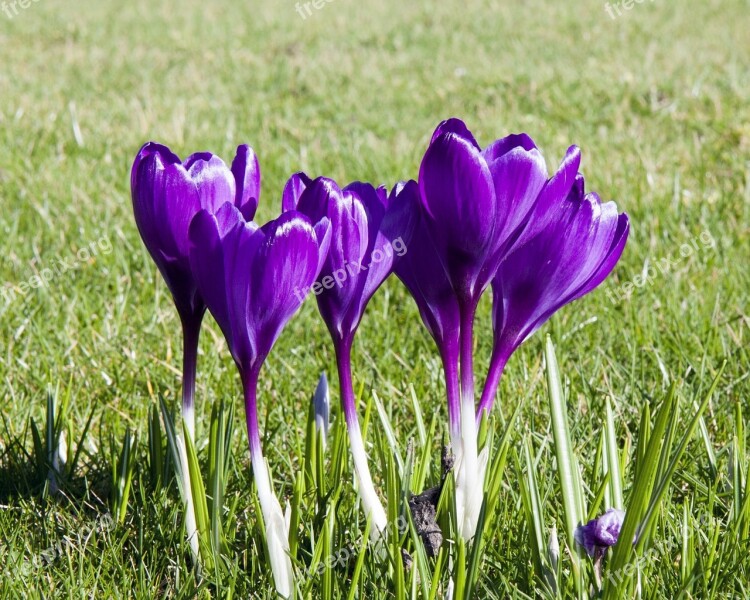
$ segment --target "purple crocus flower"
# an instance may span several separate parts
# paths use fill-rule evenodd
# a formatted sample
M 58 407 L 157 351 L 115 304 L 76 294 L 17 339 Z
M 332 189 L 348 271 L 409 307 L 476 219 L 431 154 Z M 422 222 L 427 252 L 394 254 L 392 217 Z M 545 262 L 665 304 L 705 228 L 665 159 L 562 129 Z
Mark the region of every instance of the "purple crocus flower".
M 501 375 L 508 359 L 521 343 L 533 334 L 561 307 L 585 295 L 601 284 L 613 269 L 623 252 L 629 234 L 629 220 L 626 214 L 619 214 L 615 202 L 603 203 L 595 193 L 585 193 L 583 176 L 578 172 L 581 156 L 578 148 L 570 147 L 557 173 L 547 183 L 541 193 L 526 227 L 497 270 L 492 283 L 493 295 L 494 344 L 489 373 L 479 407 L 479 414 L 491 410 Z
M 247 221 L 234 205 L 226 203 L 214 214 L 206 210 L 199 211 L 190 226 L 189 235 L 190 245 L 189 260 L 199 292 L 223 332 L 242 379 L 245 401 L 247 426 L 252 463 L 266 530 L 266 538 L 277 591 L 286 598 L 292 594 L 292 568 L 289 556 L 288 525 L 272 486 L 267 466 L 263 457 L 257 413 L 257 390 L 259 373 L 266 358 L 285 325 L 304 301 L 294 290 L 310 288 L 321 270 L 331 240 L 329 221 L 324 218 L 314 225 L 307 217 L 295 211 L 290 211 L 261 227 Z
M 318 279 L 312 287 L 317 299 L 319 310 L 331 334 L 336 354 L 341 396 L 359 488 L 366 514 L 372 517 L 377 532 L 385 531 L 387 524 L 386 513 L 373 485 L 357 415 L 351 368 L 351 354 L 354 337 L 369 300 L 392 271 L 394 265 L 407 251 L 407 242 L 413 220 L 395 193 L 388 197 L 385 188 L 375 189 L 371 184 L 355 182 L 342 189 L 332 179 L 322 178 L 312 180 L 303 173 L 292 175 L 286 186 L 282 202 L 283 210 L 297 209 L 315 221 L 324 218 L 330 219 L 332 234 L 330 249 Z M 298 292 L 303 296 L 307 290 L 303 289 Z
M 586 525 L 581 525 L 576 528 L 575 533 L 576 542 L 584 548 L 589 556 L 593 556 L 597 553 L 601 553 L 617 542 L 625 516 L 625 512 L 614 508 L 609 508 L 604 514 L 597 518 L 589 521 Z
M 411 181 L 405 184 L 400 184 L 394 192 L 403 204 L 411 210 L 415 224 L 409 251 L 395 266 L 395 274 L 405 285 L 417 304 L 423 323 L 437 345 L 442 361 L 446 382 L 449 421 L 453 436 L 460 436 L 460 398 L 458 364 L 458 355 L 460 324 L 460 313 L 458 301 L 442 265 L 436 258 L 437 252 L 421 215 L 419 189 L 415 181 Z
M 461 535 L 467 540 L 473 536 L 481 507 L 481 490 L 486 456 L 478 455 L 473 365 L 473 330 L 476 307 L 483 293 L 492 281 L 495 299 L 495 343 L 490 372 L 479 404 L 479 414 L 491 408 L 502 369 L 513 350 L 559 308 L 596 287 L 614 267 L 626 242 L 628 226 L 627 216 L 618 214 L 614 204 L 601 204 L 597 196 L 583 194 L 582 179 L 576 179 L 580 157 L 576 149 L 570 151 L 559 172 L 548 181 L 545 161 L 531 138 L 524 134 L 507 136 L 482 149 L 464 123 L 456 118 L 439 124 L 422 161 L 419 178 L 418 221 L 410 254 L 397 268 L 397 274 L 415 298 L 423 320 L 439 347 L 446 377 L 450 431 L 456 459 L 456 497 Z
M 459 309 L 459 355 L 462 405 L 474 407 L 473 355 L 473 323 L 477 305 L 503 257 L 503 252 L 523 227 L 546 180 L 546 166 L 542 155 L 527 135 L 513 135 L 497 140 L 482 150 L 465 124 L 460 119 L 449 119 L 438 125 L 422 161 L 419 178 L 422 221 L 452 290 Z
M 183 161 L 167 147 L 150 141 L 143 146 L 136 156 L 131 173 L 131 191 L 135 220 L 143 241 L 167 284 L 180 317 L 183 331 L 183 417 L 190 434 L 194 436 L 194 420 L 193 411 L 196 365 L 199 333 L 205 306 L 190 270 L 188 255 L 188 227 L 195 214 L 203 208 L 213 212 L 226 202 L 234 203 L 247 219 L 252 219 L 257 208 L 260 190 L 260 171 L 257 158 L 252 148 L 246 145 L 239 146 L 230 170 L 220 158 L 208 152 L 195 153 Z
M 194 394 L 199 334 L 205 306 L 191 272 L 188 257 L 188 227 L 195 214 L 202 209 L 215 210 L 226 202 L 234 203 L 246 218 L 252 219 L 257 208 L 260 189 L 260 172 L 257 156 L 247 144 L 239 146 L 230 170 L 220 158 L 207 152 L 193 154 L 183 162 L 166 146 L 149 142 L 137 154 L 131 172 L 131 195 L 136 223 L 144 243 L 162 275 L 171 293 L 181 321 L 183 341 L 182 416 L 187 433 L 194 439 Z M 182 476 L 180 489 L 186 506 L 186 529 L 194 559 L 198 560 L 199 546 L 184 440 L 177 439 Z
M 506 250 L 521 230 L 547 177 L 544 159 L 530 138 L 523 134 L 499 139 L 482 150 L 464 123 L 457 119 L 450 119 L 437 126 L 421 164 L 419 178 L 419 223 L 415 237 L 420 239 L 424 258 L 407 262 L 398 274 L 415 297 L 424 321 L 438 344 L 446 375 L 450 431 L 457 465 L 455 470 L 459 527 L 465 540 L 473 537 L 481 506 L 481 494 L 476 491 L 481 487 L 486 456 L 478 456 L 473 365 L 473 332 L 475 312 L 481 296 L 488 286 Z
M 434 242 L 437 254 L 464 312 L 472 312 L 491 279 L 502 257 L 502 252 L 524 224 L 547 177 L 544 159 L 532 140 L 526 134 L 506 136 L 481 149 L 471 132 L 461 120 L 453 118 L 442 122 L 437 128 L 421 163 L 419 181 L 425 226 Z

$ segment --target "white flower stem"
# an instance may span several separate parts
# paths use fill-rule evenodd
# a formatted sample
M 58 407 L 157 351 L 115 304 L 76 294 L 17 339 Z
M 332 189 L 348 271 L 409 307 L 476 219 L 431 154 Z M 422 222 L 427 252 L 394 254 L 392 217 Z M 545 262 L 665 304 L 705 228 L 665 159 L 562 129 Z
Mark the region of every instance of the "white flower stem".
M 458 433 L 452 428 L 452 439 L 456 461 L 455 471 L 457 517 L 459 532 L 464 540 L 469 541 L 475 534 L 483 499 L 484 472 L 486 468 L 486 453 L 480 458 L 478 454 L 478 434 L 474 393 L 473 362 L 473 323 L 475 307 L 470 305 L 462 307 L 460 337 L 460 367 L 461 389 L 460 429 Z
M 370 472 L 363 440 L 358 422 L 356 420 L 353 424 L 349 424 L 348 431 L 352 456 L 360 494 L 366 515 L 372 520 L 374 534 L 385 533 L 387 526 L 387 515 L 375 489 Z
M 369 468 L 365 447 L 358 421 L 351 371 L 351 340 L 337 344 L 336 351 L 342 405 L 347 426 L 350 445 L 359 491 L 366 514 L 373 522 L 372 534 L 375 539 L 387 529 L 387 515 L 375 489 Z
M 178 434 L 176 441 L 178 448 L 182 474 L 182 484 L 181 489 L 186 510 L 186 519 L 185 523 L 187 536 L 194 562 L 197 566 L 199 563 L 199 533 L 197 529 L 189 468 L 185 440 Z
M 252 369 L 242 374 L 245 397 L 246 419 L 253 471 L 263 518 L 269 560 L 277 593 L 285 598 L 291 598 L 293 591 L 293 572 L 290 555 L 289 536 L 289 523 L 282 510 L 278 499 L 274 493 L 269 471 L 263 456 L 257 414 L 257 385 L 258 369 Z
M 293 573 L 291 561 L 289 554 L 288 525 L 278 499 L 273 491 L 269 472 L 261 451 L 259 447 L 252 450 L 252 465 L 264 522 L 269 558 L 277 592 L 284 598 L 291 598 L 293 586 Z

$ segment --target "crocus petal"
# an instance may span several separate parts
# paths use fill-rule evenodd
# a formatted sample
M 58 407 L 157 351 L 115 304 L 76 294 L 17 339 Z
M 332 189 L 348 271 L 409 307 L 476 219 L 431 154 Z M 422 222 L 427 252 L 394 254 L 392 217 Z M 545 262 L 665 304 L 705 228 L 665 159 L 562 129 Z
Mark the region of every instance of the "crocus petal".
M 326 216 L 331 221 L 331 243 L 318 283 L 321 291 L 318 297 L 318 306 L 323 318 L 336 341 L 349 340 L 353 336 L 371 297 L 392 271 L 394 259 L 393 236 L 403 233 L 390 215 L 389 200 L 384 188 L 375 188 L 367 183 L 355 182 L 342 189 L 331 179 L 319 178 L 305 185 L 296 207 L 314 222 Z M 388 222 L 388 231 L 381 231 L 381 225 Z
M 164 194 L 163 187 L 167 184 L 164 180 L 164 171 L 166 166 L 181 164 L 180 158 L 165 146 L 150 141 L 142 147 L 135 158 L 131 171 L 131 189 L 134 214 L 137 226 L 148 250 L 153 255 L 161 245 L 160 223 L 155 220 L 155 209 L 157 201 L 163 202 L 160 196 Z
M 575 532 L 575 538 L 577 543 L 584 547 L 589 556 L 593 556 L 597 549 L 605 549 L 616 544 L 625 518 L 625 512 L 621 510 L 611 508 L 598 518 L 590 520 L 587 524 L 578 526 Z
M 382 228 L 387 209 L 387 197 L 383 195 L 381 187 L 378 191 L 370 184 L 356 182 L 345 189 L 353 192 L 360 200 L 365 211 L 367 244 L 362 261 L 366 263 L 367 269 L 359 275 L 362 280 L 356 303 L 356 324 L 358 324 L 368 302 L 392 271 L 394 260 L 394 254 L 391 242 Z
M 497 204 L 496 226 L 491 243 L 491 248 L 482 268 L 482 273 L 478 282 L 479 289 L 483 289 L 494 276 L 499 265 L 507 254 L 509 248 L 518 237 L 529 219 L 540 193 L 547 181 L 546 165 L 544 159 L 527 135 L 513 135 L 498 141 L 485 151 L 485 156 L 493 157 L 488 163 L 493 180 Z M 519 145 L 513 147 L 514 142 Z
M 231 171 L 235 180 L 236 187 L 235 204 L 247 221 L 251 221 L 254 217 L 259 203 L 261 187 L 261 173 L 257 156 L 251 147 L 247 145 L 239 145 L 231 167 Z
M 282 212 L 296 209 L 300 198 L 307 186 L 311 184 L 312 180 L 303 172 L 299 172 L 292 175 L 285 185 L 282 197 Z
M 413 181 L 393 188 L 391 204 L 401 204 L 400 213 L 405 216 L 405 221 L 413 222 L 408 250 L 395 265 L 395 273 L 408 289 L 416 303 L 425 326 L 436 342 L 441 351 L 445 346 L 457 344 L 460 318 L 458 302 L 442 265 L 437 258 L 437 251 L 425 226 L 419 205 L 419 191 Z
M 589 556 L 593 556 L 596 546 L 590 523 L 586 525 L 579 525 L 576 529 L 574 533 L 575 540 L 579 545 L 583 547 Z
M 185 254 L 187 229 L 190 221 L 196 212 L 201 208 L 199 196 L 195 184 L 176 156 L 163 147 L 153 145 L 149 148 L 144 146 L 134 165 L 132 179 L 134 183 L 132 188 L 134 212 L 137 226 L 141 232 L 144 242 L 157 264 L 161 255 L 167 259 L 178 260 Z
M 248 302 L 248 322 L 246 326 L 255 335 L 258 356 L 265 358 L 286 323 L 299 308 L 305 297 L 299 292 L 310 287 L 318 275 L 319 249 L 317 238 L 310 222 L 305 216 L 295 211 L 289 211 L 261 228 L 264 238 L 259 245 L 255 256 L 250 267 L 250 277 L 252 292 Z M 238 264 L 247 253 L 247 249 L 239 248 L 237 260 Z
M 343 194 L 337 183 L 331 179 L 323 177 L 319 177 L 314 180 L 306 184 L 296 203 L 296 210 L 307 216 L 314 224 L 324 217 L 329 217 L 337 228 L 337 223 L 334 219 L 333 215 L 329 213 L 329 205 L 333 205 L 339 213 L 343 210 Z
M 616 509 L 610 509 L 597 519 L 594 529 L 598 544 L 602 546 L 612 546 L 617 542 L 624 519 L 625 515 L 624 511 Z
M 318 242 L 319 252 L 317 272 L 320 273 L 328 257 L 332 235 L 331 230 L 330 220 L 326 217 L 317 222 L 314 227 L 315 236 Z
M 488 163 L 493 180 L 497 202 L 497 219 L 498 225 L 493 242 L 496 247 L 502 246 L 521 226 L 530 213 L 539 194 L 547 180 L 546 164 L 540 152 L 534 148 L 527 150 L 519 146 Z
M 515 243 L 516 247 L 522 245 L 527 241 L 548 227 L 550 223 L 559 218 L 559 214 L 564 207 L 560 200 L 568 197 L 577 179 L 581 160 L 581 152 L 577 146 L 570 146 L 558 169 L 546 183 L 541 191 L 532 211 L 528 216 L 526 223 L 520 238 Z
M 231 335 L 232 330 L 226 291 L 227 278 L 231 270 L 233 254 L 225 241 L 230 232 L 245 223 L 238 209 L 232 203 L 225 203 L 215 214 L 203 209 L 196 215 L 190 225 L 189 234 L 191 245 L 189 255 L 191 270 L 202 297 L 211 310 L 222 331 Z
M 445 134 L 450 133 L 454 134 L 466 140 L 477 149 L 480 148 L 474 136 L 462 120 L 457 118 L 450 118 L 440 123 L 432 135 L 431 142 L 433 142 L 439 137 Z
M 535 207 L 534 215 L 538 219 L 525 229 L 498 270 L 493 282 L 495 343 L 505 357 L 547 321 L 559 308 L 591 291 L 604 280 L 614 267 L 624 248 L 629 230 L 627 215 L 618 215 L 616 204 L 610 202 L 603 205 L 596 194 L 584 194 L 584 182 L 582 176 L 571 177 L 571 169 L 576 168 L 581 157 L 577 149 L 571 148 L 559 171 L 547 184 L 539 197 L 549 213 L 541 215 Z M 560 194 L 555 200 L 551 195 Z
M 177 309 L 183 322 L 200 322 L 204 307 L 190 273 L 187 257 L 187 229 L 191 219 L 201 207 L 198 192 L 194 183 L 176 155 L 164 146 L 148 142 L 140 151 L 136 157 L 131 173 L 131 192 L 135 220 L 145 246 L 159 269 L 173 297 Z
M 233 202 L 236 197 L 236 185 L 234 176 L 221 158 L 210 153 L 203 152 L 193 154 L 186 160 L 184 165 L 188 172 L 199 194 L 201 208 L 214 212 L 226 202 Z
M 419 182 L 425 225 L 438 252 L 438 256 L 456 292 L 462 301 L 477 300 L 481 290 L 475 289 L 477 279 L 491 243 L 495 225 L 497 206 L 494 187 L 490 171 L 479 150 L 466 140 L 453 133 L 441 135 L 432 142 L 423 159 L 420 169 Z
M 500 139 L 496 140 L 487 146 L 482 152 L 488 165 L 515 149 L 520 148 L 529 152 L 538 148 L 533 140 L 525 133 L 520 134 L 512 134 Z

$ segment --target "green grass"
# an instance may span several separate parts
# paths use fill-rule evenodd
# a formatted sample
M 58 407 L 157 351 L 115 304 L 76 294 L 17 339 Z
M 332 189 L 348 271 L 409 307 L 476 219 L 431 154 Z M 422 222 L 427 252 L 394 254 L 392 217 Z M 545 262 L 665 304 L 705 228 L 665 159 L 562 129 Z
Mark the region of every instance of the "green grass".
M 565 493 L 560 484 L 544 363 L 544 332 L 555 341 L 572 450 L 580 464 L 585 507 L 607 508 L 615 490 L 603 477 L 603 456 L 619 455 L 625 506 L 632 500 L 647 448 L 660 448 L 653 478 L 661 480 L 723 362 L 727 363 L 658 505 L 647 547 L 635 547 L 639 569 L 641 597 L 732 598 L 750 594 L 747 426 L 750 389 L 750 269 L 750 9 L 747 0 L 646 1 L 613 21 L 601 2 L 381 2 L 332 1 L 303 21 L 292 2 L 111 2 L 42 0 L 10 19 L 0 14 L 0 284 L 16 290 L 10 303 L 0 295 L 0 597 L 190 597 L 201 594 L 272 597 L 247 450 L 239 381 L 218 327 L 206 318 L 198 367 L 198 456 L 208 474 L 209 415 L 220 399 L 236 404 L 225 505 L 236 510 L 225 527 L 231 559 L 227 572 L 197 580 L 189 567 L 177 486 L 154 489 L 147 456 L 149 411 L 161 396 L 176 409 L 180 388 L 179 323 L 165 287 L 139 238 L 129 203 L 129 170 L 135 152 L 149 138 L 166 143 L 183 156 L 207 148 L 230 160 L 237 143 L 249 142 L 259 153 L 263 176 L 260 221 L 278 213 L 284 179 L 294 171 L 387 183 L 416 176 L 421 155 L 437 122 L 455 114 L 466 121 L 482 144 L 514 130 L 532 134 L 553 169 L 570 143 L 582 146 L 588 187 L 630 213 L 632 232 L 625 254 L 611 278 L 590 296 L 564 309 L 512 358 L 503 380 L 492 432 L 496 450 L 509 421 L 510 438 L 480 555 L 464 557 L 478 571 L 475 598 L 525 598 L 548 593 L 554 567 L 560 594 L 589 593 L 572 572 L 566 541 Z M 425 488 L 440 481 L 440 447 L 446 431 L 445 400 L 437 354 L 404 288 L 394 279 L 375 295 L 355 343 L 355 377 L 369 411 L 367 434 L 377 486 L 395 517 L 403 510 L 407 477 L 393 460 L 372 392 L 382 401 L 406 462 L 408 440 L 417 441 L 413 465 L 425 469 Z M 312 564 L 350 545 L 360 555 L 366 523 L 357 507 L 334 384 L 334 433 L 325 455 L 326 498 L 308 490 L 300 499 L 298 564 L 303 597 L 382 598 L 411 597 L 416 571 L 431 576 L 436 567 L 407 533 L 357 559 L 316 574 Z M 282 335 L 262 373 L 260 399 L 265 448 L 281 499 L 294 497 L 297 474 L 304 470 L 308 405 L 321 371 L 336 372 L 327 333 L 310 299 Z M 94 412 L 75 470 L 58 495 L 46 494 L 29 420 L 43 428 L 48 392 L 68 402 L 73 449 Z M 137 434 L 136 467 L 123 524 L 109 521 L 111 476 L 127 429 Z M 101 240 L 98 253 L 41 287 L 18 289 L 35 275 Z M 486 367 L 491 341 L 488 300 L 481 305 L 476 355 L 479 375 Z M 635 277 L 665 258 L 673 263 L 620 301 L 612 301 Z M 674 406 L 661 440 L 646 446 L 664 406 Z M 410 572 L 391 560 L 401 543 L 416 559 Z M 552 527 L 558 528 L 559 565 L 544 556 Z M 429 437 L 424 445 L 409 386 L 413 384 Z M 448 560 L 439 558 L 436 581 L 447 582 Z M 583 581 L 594 582 L 591 560 L 582 557 Z M 680 259 L 681 246 L 695 240 L 697 249 Z M 603 566 L 626 560 L 621 547 Z

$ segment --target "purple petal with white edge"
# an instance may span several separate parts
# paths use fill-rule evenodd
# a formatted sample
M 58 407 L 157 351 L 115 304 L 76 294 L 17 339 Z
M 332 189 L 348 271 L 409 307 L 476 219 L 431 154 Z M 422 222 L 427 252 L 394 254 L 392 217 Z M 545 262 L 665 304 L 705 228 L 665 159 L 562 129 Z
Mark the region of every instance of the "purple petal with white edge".
M 296 209 L 301 195 L 312 182 L 311 178 L 301 171 L 292 175 L 286 183 L 282 195 L 282 212 Z
M 389 241 L 394 252 L 394 264 L 407 252 L 412 240 L 413 233 L 419 220 L 419 188 L 417 183 L 413 180 L 398 182 L 391 191 L 386 202 L 387 208 L 380 229 L 383 236 Z
M 352 333 L 361 316 L 357 310 L 358 301 L 361 297 L 367 270 L 359 268 L 367 260 L 368 246 L 368 229 L 367 212 L 356 190 L 370 195 L 375 203 L 379 202 L 374 188 L 359 184 L 341 190 L 334 181 L 326 178 L 318 178 L 308 185 L 299 200 L 298 209 L 314 222 L 327 216 L 330 220 L 331 234 L 329 249 L 320 274 L 319 282 L 322 292 L 317 296 L 319 311 L 335 339 L 341 340 Z
M 236 197 L 236 185 L 234 176 L 222 159 L 208 152 L 199 152 L 187 158 L 184 164 L 198 191 L 201 207 L 211 212 L 216 212 L 225 202 L 234 202 Z
M 542 155 L 534 148 L 529 151 L 519 146 L 510 150 L 489 164 L 489 168 L 493 178 L 497 203 L 497 224 L 492 241 L 492 249 L 483 267 L 483 276 L 479 284 L 483 287 L 494 275 L 500 263 L 507 253 L 509 247 L 518 236 L 525 225 L 547 180 L 546 165 Z
M 357 304 L 354 326 L 358 324 L 367 304 L 377 290 L 391 273 L 394 261 L 394 252 L 387 232 L 382 231 L 384 220 L 389 209 L 387 196 L 383 196 L 384 187 L 377 190 L 369 184 L 356 183 L 346 187 L 356 192 L 365 209 L 367 222 L 367 247 L 363 259 L 368 269 L 362 273 L 363 280 Z
M 461 119 L 455 118 L 450 118 L 440 123 L 434 132 L 431 139 L 431 143 L 435 141 L 438 137 L 447 133 L 452 133 L 466 140 L 479 151 L 480 147 L 472 133 Z
M 577 146 L 570 146 L 558 169 L 546 183 L 541 191 L 532 211 L 528 218 L 520 237 L 513 245 L 522 245 L 526 240 L 535 236 L 559 216 L 560 211 L 564 209 L 561 199 L 568 197 L 572 190 L 579 176 L 578 172 L 581 160 L 581 152 Z
M 531 137 L 524 133 L 519 134 L 512 134 L 500 139 L 496 140 L 487 146 L 482 152 L 483 155 L 488 164 L 500 158 L 514 149 L 521 148 L 529 152 L 538 148 Z
M 254 218 L 259 203 L 261 187 L 261 175 L 259 163 L 256 152 L 247 144 L 238 146 L 236 154 L 231 167 L 231 171 L 235 180 L 236 192 L 234 203 L 248 222 Z
M 179 162 L 173 162 L 174 155 L 156 151 L 145 156 L 138 162 L 137 171 L 134 176 L 133 199 L 136 221 L 145 243 L 155 260 L 162 255 L 173 260 L 183 260 L 187 251 L 187 230 L 191 219 L 201 207 L 197 189 L 189 174 Z
M 499 245 L 504 242 L 515 232 L 528 216 L 540 192 L 546 183 L 547 179 L 546 164 L 541 154 L 535 149 L 528 151 L 518 147 L 503 155 L 489 164 L 489 168 L 494 182 L 497 202 L 497 217 L 499 225 L 495 235 L 495 243 Z
M 189 234 L 191 245 L 189 254 L 191 271 L 202 296 L 218 324 L 227 337 L 231 349 L 232 346 L 232 329 L 228 306 L 226 287 L 233 260 L 234 247 L 230 249 L 226 241 L 228 234 L 241 225 L 243 221 L 239 211 L 232 203 L 226 203 L 214 215 L 203 209 L 196 215 L 190 225 Z
M 288 211 L 275 220 L 264 225 L 261 229 L 265 237 L 257 249 L 257 254 L 252 261 L 250 281 L 252 286 L 251 300 L 248 304 L 248 328 L 257 342 L 256 350 L 258 359 L 264 359 L 277 339 L 282 329 L 301 305 L 304 298 L 299 292 L 310 287 L 318 275 L 319 247 L 313 227 L 307 217 L 295 211 Z M 238 252 L 238 263 L 241 258 Z
M 331 179 L 323 177 L 319 177 L 314 180 L 309 182 L 298 198 L 295 210 L 296 210 L 307 216 L 314 224 L 324 217 L 329 216 L 329 203 L 338 206 L 340 211 L 344 201 L 343 193 L 336 182 Z
M 547 218 L 545 229 L 535 229 L 533 236 L 525 231 L 501 265 L 493 282 L 493 313 L 496 347 L 501 348 L 503 356 L 508 356 L 564 305 L 586 294 L 602 282 L 614 267 L 624 248 L 629 230 L 628 220 L 625 214 L 619 215 L 615 203 L 602 203 L 594 193 L 581 197 L 584 188 L 582 178 L 577 178 L 564 199 L 558 198 L 558 206 L 550 206 L 551 218 Z M 561 186 L 561 192 L 568 186 Z
M 328 257 L 332 235 L 331 234 L 331 227 L 330 220 L 326 217 L 318 221 L 314 226 L 314 230 L 319 247 L 319 257 L 317 270 L 320 274 Z

